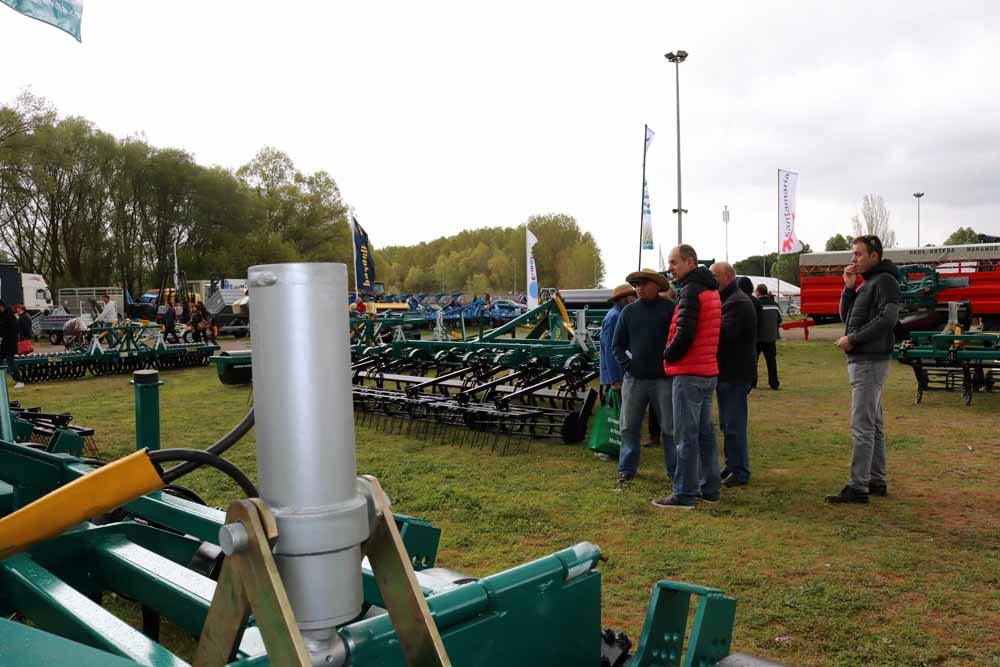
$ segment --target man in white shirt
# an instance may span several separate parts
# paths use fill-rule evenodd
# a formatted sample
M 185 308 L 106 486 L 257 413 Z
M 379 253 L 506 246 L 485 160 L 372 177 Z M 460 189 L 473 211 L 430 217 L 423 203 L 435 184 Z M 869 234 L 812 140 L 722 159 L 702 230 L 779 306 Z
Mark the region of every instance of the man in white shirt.
M 99 324 L 105 327 L 109 328 L 114 326 L 118 318 L 116 303 L 112 301 L 109 295 L 105 294 L 100 297 L 103 303 L 103 309 L 96 319 L 94 324 Z M 117 343 L 113 331 L 108 330 L 107 341 L 109 347 L 112 347 Z

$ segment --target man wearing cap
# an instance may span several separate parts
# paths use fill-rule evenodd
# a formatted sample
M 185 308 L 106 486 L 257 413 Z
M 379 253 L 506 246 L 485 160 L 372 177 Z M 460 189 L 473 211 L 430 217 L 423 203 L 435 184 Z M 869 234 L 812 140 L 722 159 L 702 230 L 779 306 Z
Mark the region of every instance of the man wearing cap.
M 635 289 L 630 285 L 626 283 L 615 288 L 609 300 L 613 305 L 602 321 L 600 340 L 601 351 L 600 358 L 600 384 L 606 386 L 611 386 L 621 391 L 624 371 L 612 353 L 614 333 L 622 310 L 636 299 Z
M 679 282 L 678 303 L 671 320 L 667 344 L 663 352 L 664 373 L 672 379 L 672 400 L 677 448 L 676 476 L 673 481 L 673 493 L 669 497 L 653 500 L 653 505 L 662 509 L 692 509 L 699 499 L 709 502 L 719 502 L 721 482 L 712 416 L 712 396 L 716 389 L 719 372 L 717 355 L 722 315 L 717 280 L 708 269 L 698 263 L 695 249 L 685 243 L 672 249 L 669 256 L 669 266 L 675 280 Z
M 647 404 L 652 406 L 660 423 L 662 444 L 667 475 L 672 479 L 677 460 L 673 437 L 673 415 L 671 393 L 671 381 L 664 372 L 662 356 L 674 307 L 674 303 L 658 297 L 658 292 L 668 288 L 668 282 L 663 275 L 651 269 L 643 269 L 628 275 L 627 282 L 635 288 L 638 299 L 622 310 L 613 338 L 613 355 L 625 372 L 622 388 L 622 410 L 620 419 L 622 442 L 618 473 L 618 485 L 625 484 L 634 477 L 638 469 L 642 420 Z

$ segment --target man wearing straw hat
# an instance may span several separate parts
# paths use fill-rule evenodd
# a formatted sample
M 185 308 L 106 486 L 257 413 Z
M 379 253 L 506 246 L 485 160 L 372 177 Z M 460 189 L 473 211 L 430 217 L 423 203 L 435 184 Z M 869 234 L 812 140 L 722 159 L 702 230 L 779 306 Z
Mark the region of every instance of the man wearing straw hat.
M 613 355 L 625 372 L 622 387 L 622 408 L 620 420 L 622 441 L 618 473 L 618 485 L 624 485 L 636 475 L 640 454 L 641 427 L 647 404 L 651 405 L 659 421 L 667 476 L 672 479 L 676 465 L 676 452 L 673 435 L 673 415 L 670 380 L 664 370 L 662 357 L 674 308 L 672 301 L 659 298 L 658 292 L 669 288 L 666 277 L 651 269 L 644 269 L 628 274 L 627 281 L 634 288 L 639 299 L 622 310 L 614 336 Z

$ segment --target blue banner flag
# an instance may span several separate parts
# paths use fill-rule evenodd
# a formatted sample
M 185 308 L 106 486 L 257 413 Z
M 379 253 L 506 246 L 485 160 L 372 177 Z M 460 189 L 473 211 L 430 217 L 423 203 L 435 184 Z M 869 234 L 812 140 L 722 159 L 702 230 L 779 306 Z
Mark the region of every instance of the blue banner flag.
M 356 288 L 359 293 L 375 293 L 374 283 L 376 279 L 374 258 L 372 252 L 368 236 L 355 217 L 352 216 L 354 235 L 354 251 Z
M 63 30 L 81 42 L 81 28 L 83 0 L 0 0 L 4 4 L 23 14 L 54 26 Z

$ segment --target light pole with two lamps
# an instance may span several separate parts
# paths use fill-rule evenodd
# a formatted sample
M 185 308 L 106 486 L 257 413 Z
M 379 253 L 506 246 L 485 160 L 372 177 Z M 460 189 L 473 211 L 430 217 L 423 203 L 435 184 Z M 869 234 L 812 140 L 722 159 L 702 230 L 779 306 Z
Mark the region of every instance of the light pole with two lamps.
M 918 218 L 917 219 L 917 247 L 920 248 L 920 199 L 926 194 L 922 192 L 917 192 L 912 195 L 917 199 Z
M 681 185 L 681 158 L 680 135 L 679 79 L 679 64 L 687 58 L 688 54 L 686 51 L 680 50 L 665 54 L 665 58 L 670 62 L 675 64 L 676 100 L 677 140 L 677 178 L 678 182 L 677 193 L 678 202 L 677 208 L 672 211 L 678 215 L 678 245 L 682 243 L 682 214 L 689 212 L 682 208 Z

